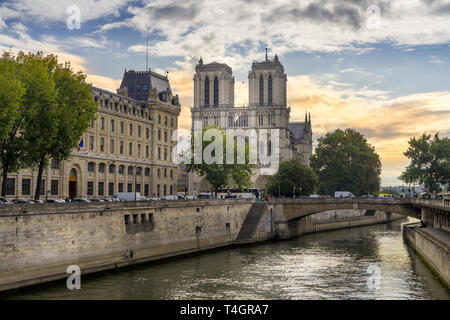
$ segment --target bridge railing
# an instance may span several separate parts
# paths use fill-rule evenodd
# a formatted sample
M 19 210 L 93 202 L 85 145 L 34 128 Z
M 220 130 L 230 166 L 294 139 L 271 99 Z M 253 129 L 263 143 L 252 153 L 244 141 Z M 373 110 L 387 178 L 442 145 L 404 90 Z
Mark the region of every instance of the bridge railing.
M 414 199 L 414 202 L 422 204 L 426 204 L 444 206 L 449 207 L 450 205 L 450 200 L 448 199 Z

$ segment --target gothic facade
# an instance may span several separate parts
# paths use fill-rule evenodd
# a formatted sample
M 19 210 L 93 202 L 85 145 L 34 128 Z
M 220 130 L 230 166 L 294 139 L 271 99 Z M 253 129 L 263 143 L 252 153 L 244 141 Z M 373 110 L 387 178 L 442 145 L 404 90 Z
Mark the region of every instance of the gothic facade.
M 192 128 L 195 121 L 201 121 L 203 127 L 215 124 L 224 129 L 236 128 L 243 129 L 255 129 L 257 133 L 262 129 L 279 129 L 279 161 L 287 160 L 295 157 L 300 159 L 305 164 L 309 165 L 309 159 L 312 153 L 312 137 L 311 118 L 305 117 L 305 122 L 290 123 L 290 109 L 287 105 L 287 77 L 283 66 L 276 55 L 273 60 L 269 60 L 266 55 L 265 61 L 259 62 L 254 62 L 248 75 L 248 85 L 249 89 L 248 106 L 238 107 L 234 106 L 234 85 L 235 81 L 231 69 L 228 65 L 215 62 L 208 64 L 204 64 L 201 58 L 196 68 L 194 79 L 194 105 L 191 109 L 192 121 Z M 189 184 L 189 192 L 195 194 L 209 189 L 204 180 L 190 173 Z M 254 187 L 264 188 L 265 182 L 265 176 L 260 175 L 260 166 L 257 167 L 253 179 Z M 265 151 L 271 153 L 270 141 Z

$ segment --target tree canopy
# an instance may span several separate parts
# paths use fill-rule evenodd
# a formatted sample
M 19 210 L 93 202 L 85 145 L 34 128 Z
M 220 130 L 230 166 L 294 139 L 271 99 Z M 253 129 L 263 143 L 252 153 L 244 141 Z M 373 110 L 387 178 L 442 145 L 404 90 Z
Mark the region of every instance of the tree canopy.
M 409 140 L 409 146 L 404 154 L 410 161 L 410 163 L 403 172 L 399 178 L 406 183 L 417 184 L 424 184 L 427 189 L 432 192 L 436 192 L 440 191 L 439 184 L 448 185 L 450 182 L 450 140 L 448 137 L 440 138 L 438 133 L 435 134 L 433 139 L 431 139 L 431 135 L 424 134 L 418 138 L 414 137 Z
M 233 183 L 235 188 L 240 189 L 251 186 L 252 170 L 255 166 L 249 162 L 250 157 L 249 144 L 246 140 L 244 143 L 244 157 L 243 161 L 238 161 L 239 151 L 238 153 L 239 145 L 232 136 L 228 135 L 219 127 L 214 125 L 203 128 L 201 133 L 196 140 L 195 134 L 192 138 L 189 159 L 186 165 L 188 172 L 194 172 L 205 178 L 214 190 L 229 186 L 229 183 Z M 233 141 L 233 149 L 234 151 L 232 163 L 227 163 L 227 157 L 226 153 L 227 147 L 227 141 Z M 196 143 L 199 143 L 201 154 L 201 160 L 198 164 L 195 158 Z
M 37 166 L 38 170 L 35 198 L 39 199 L 42 174 L 50 159 L 62 160 L 68 158 L 92 120 L 95 116 L 98 108 L 92 97 L 90 85 L 85 82 L 86 76 L 81 72 L 75 73 L 71 68 L 69 63 L 59 65 L 57 55 L 45 55 L 40 52 L 27 54 L 20 52 L 15 56 L 9 53 L 3 54 L 0 65 L 10 64 L 13 71 L 13 77 L 19 81 L 23 91 L 16 94 L 16 100 L 20 100 L 18 110 L 8 117 L 11 124 L 7 134 L 0 143 L 0 154 L 2 162 L 3 180 L 2 192 L 4 196 L 6 177 L 8 173 L 15 172 L 21 168 Z M 14 104 L 8 103 L 13 110 Z
M 346 129 L 345 131 L 338 129 L 333 133 L 329 133 L 318 139 L 318 145 L 310 161 L 312 167 L 319 177 L 319 193 L 332 195 L 336 191 L 349 191 L 356 195 L 371 194 L 379 191 L 380 185 L 381 163 L 380 159 L 373 146 L 370 145 L 362 134 L 352 129 Z
M 305 165 L 297 158 L 292 159 L 281 162 L 278 171 L 275 175 L 268 177 L 266 187 L 267 193 L 273 196 L 277 196 L 279 195 L 287 197 L 292 197 L 295 190 L 295 195 L 309 195 L 314 193 L 318 184 L 318 177 L 312 169 Z

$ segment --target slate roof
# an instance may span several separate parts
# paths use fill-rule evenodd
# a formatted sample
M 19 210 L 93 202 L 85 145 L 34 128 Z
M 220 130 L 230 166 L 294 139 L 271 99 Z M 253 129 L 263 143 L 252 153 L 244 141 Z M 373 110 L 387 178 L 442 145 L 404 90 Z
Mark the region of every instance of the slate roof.
M 291 137 L 296 140 L 299 139 L 303 139 L 307 130 L 307 128 L 305 131 L 305 123 L 303 122 L 298 122 L 296 123 L 289 123 L 289 129 L 291 133 Z
M 168 78 L 151 71 L 143 71 L 125 70 L 125 71 L 120 87 L 121 88 L 128 87 L 128 97 L 138 100 L 148 100 L 149 92 L 150 88 L 155 88 L 159 93 L 168 91 L 171 92 L 171 89 Z

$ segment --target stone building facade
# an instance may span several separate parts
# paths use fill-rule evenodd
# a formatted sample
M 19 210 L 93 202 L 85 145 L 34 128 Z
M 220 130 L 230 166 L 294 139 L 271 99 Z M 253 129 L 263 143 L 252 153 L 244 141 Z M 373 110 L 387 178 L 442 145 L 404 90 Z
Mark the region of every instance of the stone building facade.
M 312 153 L 312 135 L 311 118 L 305 117 L 305 122 L 290 123 L 290 109 L 287 105 L 287 77 L 283 66 L 276 55 L 273 60 L 269 60 L 266 55 L 265 61 L 259 62 L 253 62 L 248 76 L 249 93 L 248 106 L 242 107 L 234 107 L 234 78 L 232 74 L 232 70 L 228 65 L 215 62 L 208 64 L 204 64 L 201 58 L 196 68 L 194 79 L 194 105 L 191 109 L 192 125 L 196 121 L 201 121 L 203 127 L 213 124 L 217 125 L 224 129 L 255 129 L 257 133 L 262 129 L 279 129 L 279 161 L 287 160 L 295 157 L 301 159 L 303 163 L 309 165 L 309 159 Z M 208 190 L 208 186 L 205 180 L 193 174 L 189 174 L 189 192 L 193 194 Z M 267 176 L 260 174 L 261 165 L 258 166 L 253 175 L 253 187 L 264 188 Z M 272 153 L 270 138 L 264 152 Z
M 99 107 L 97 117 L 83 135 L 79 148 L 73 150 L 71 157 L 67 160 L 61 161 L 53 160 L 44 173 L 40 199 L 89 198 L 107 198 L 118 192 L 140 192 L 142 196 L 155 197 L 176 194 L 176 184 L 178 177 L 178 166 L 171 162 L 171 151 L 175 143 L 171 141 L 172 134 L 178 127 L 178 119 L 181 109 L 178 96 L 172 94 L 168 78 L 151 71 L 125 71 L 120 88 L 115 93 L 92 86 L 92 94 Z M 19 171 L 19 173 L 9 175 L 8 182 L 7 199 L 30 199 L 34 197 L 38 169 L 28 168 Z

